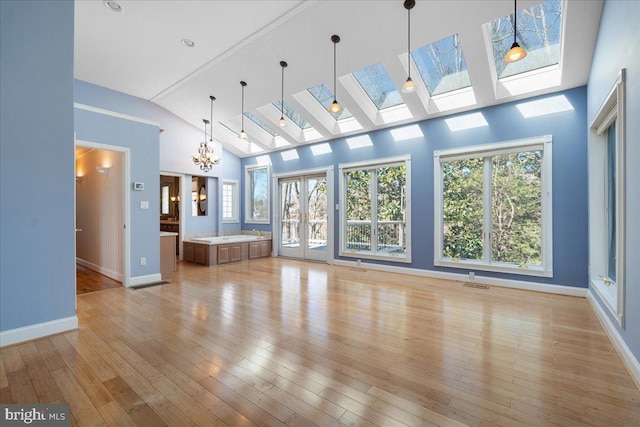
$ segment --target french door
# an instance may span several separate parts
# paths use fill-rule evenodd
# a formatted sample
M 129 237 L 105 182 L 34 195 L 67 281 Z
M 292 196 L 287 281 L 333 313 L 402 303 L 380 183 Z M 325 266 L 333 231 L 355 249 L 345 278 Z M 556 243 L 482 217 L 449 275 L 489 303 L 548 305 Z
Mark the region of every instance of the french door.
M 280 217 L 279 226 L 279 244 L 278 253 L 283 256 L 304 259 L 323 261 L 327 261 L 327 237 L 328 233 L 327 212 L 327 183 L 326 174 L 318 175 L 301 176 L 282 178 L 278 180 Z

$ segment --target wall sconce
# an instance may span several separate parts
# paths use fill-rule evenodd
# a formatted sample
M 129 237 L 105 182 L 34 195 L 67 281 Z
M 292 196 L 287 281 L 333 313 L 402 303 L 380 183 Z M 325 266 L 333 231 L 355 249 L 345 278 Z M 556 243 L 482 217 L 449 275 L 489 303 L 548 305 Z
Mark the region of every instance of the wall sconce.
M 77 184 L 81 184 L 83 179 L 83 176 L 80 175 L 75 177 L 75 180 Z
M 110 171 L 110 167 L 96 167 L 96 171 L 101 174 L 105 176 L 106 177 L 108 176 Z

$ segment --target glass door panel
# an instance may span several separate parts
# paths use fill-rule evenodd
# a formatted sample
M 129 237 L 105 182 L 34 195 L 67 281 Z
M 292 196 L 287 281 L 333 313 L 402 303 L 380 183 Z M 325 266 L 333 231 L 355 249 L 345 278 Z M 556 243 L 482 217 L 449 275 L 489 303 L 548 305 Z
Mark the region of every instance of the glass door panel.
M 306 223 L 306 251 L 305 258 L 321 260 L 326 260 L 327 240 L 327 181 L 325 176 L 305 178 L 306 187 L 307 203 L 305 215 Z
M 300 190 L 301 190 L 301 179 L 294 179 L 292 180 L 280 181 L 279 185 L 280 201 L 280 253 L 286 256 L 301 257 L 302 253 L 300 234 L 301 234 L 300 224 L 302 219 Z

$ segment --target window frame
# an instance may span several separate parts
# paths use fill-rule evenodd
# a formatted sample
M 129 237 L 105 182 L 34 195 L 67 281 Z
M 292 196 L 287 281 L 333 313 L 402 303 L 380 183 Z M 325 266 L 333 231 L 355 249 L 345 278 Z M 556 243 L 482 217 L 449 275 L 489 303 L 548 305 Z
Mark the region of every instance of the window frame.
M 434 266 L 458 268 L 542 277 L 553 277 L 553 254 L 552 225 L 553 220 L 552 197 L 552 135 L 546 135 L 537 137 L 450 149 L 434 151 Z M 443 179 L 442 162 L 447 161 L 480 158 L 486 158 L 495 156 L 533 150 L 542 150 L 541 177 L 542 217 L 541 234 L 541 266 L 525 266 L 491 260 L 492 228 L 491 191 L 487 192 L 491 187 L 491 176 L 483 175 L 483 260 L 456 260 L 443 257 L 443 245 L 444 241 L 443 230 Z
M 222 203 L 222 215 L 223 223 L 239 223 L 239 180 L 225 179 L 223 180 Z M 225 186 L 231 186 L 231 205 L 232 217 L 225 217 Z
M 626 119 L 625 84 L 627 69 L 621 69 L 612 88 L 608 93 L 590 125 L 589 148 L 589 257 L 589 273 L 590 289 L 594 290 L 621 327 L 625 328 L 625 265 L 626 261 L 625 248 L 626 220 L 625 205 L 626 183 L 625 163 L 626 143 L 625 123 Z M 607 139 L 609 128 L 615 123 L 616 148 L 615 169 L 616 183 L 615 187 L 616 255 L 616 280 L 612 282 L 608 275 L 608 222 L 607 199 L 608 195 L 607 184 Z
M 406 263 L 412 263 L 411 235 L 411 155 L 400 156 L 345 164 L 339 164 L 339 189 L 340 211 L 339 256 L 346 257 L 364 259 L 382 260 Z M 345 248 L 347 228 L 346 190 L 345 185 L 347 184 L 346 175 L 350 171 L 367 169 L 375 169 L 380 167 L 396 165 L 405 165 L 405 223 L 406 239 L 405 243 L 406 251 L 402 256 L 393 253 L 387 254 L 379 252 L 373 253 L 370 251 L 361 251 Z M 377 230 L 376 226 L 377 222 L 376 207 L 372 203 L 372 211 L 371 224 L 372 230 Z
M 245 223 L 266 224 L 270 224 L 270 211 L 271 207 L 270 203 L 271 197 L 270 190 L 270 169 L 269 165 L 254 165 L 250 166 L 245 166 Z M 253 217 L 253 213 L 249 212 L 250 205 L 252 207 L 250 185 L 252 172 L 265 168 L 266 172 L 266 197 L 265 204 L 267 208 L 266 211 L 266 217 L 263 219 L 257 219 Z

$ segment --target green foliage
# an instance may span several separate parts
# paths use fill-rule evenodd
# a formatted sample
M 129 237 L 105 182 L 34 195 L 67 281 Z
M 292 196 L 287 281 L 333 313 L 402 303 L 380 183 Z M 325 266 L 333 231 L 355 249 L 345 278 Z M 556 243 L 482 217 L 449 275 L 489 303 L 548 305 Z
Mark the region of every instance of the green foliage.
M 542 243 L 541 236 L 542 230 L 541 151 L 532 151 L 495 156 L 490 159 L 491 169 L 491 212 L 492 244 L 489 250 L 492 262 L 503 262 L 521 265 L 541 265 Z M 484 158 L 460 160 L 443 162 L 443 256 L 450 258 L 479 260 L 483 258 L 483 188 Z

